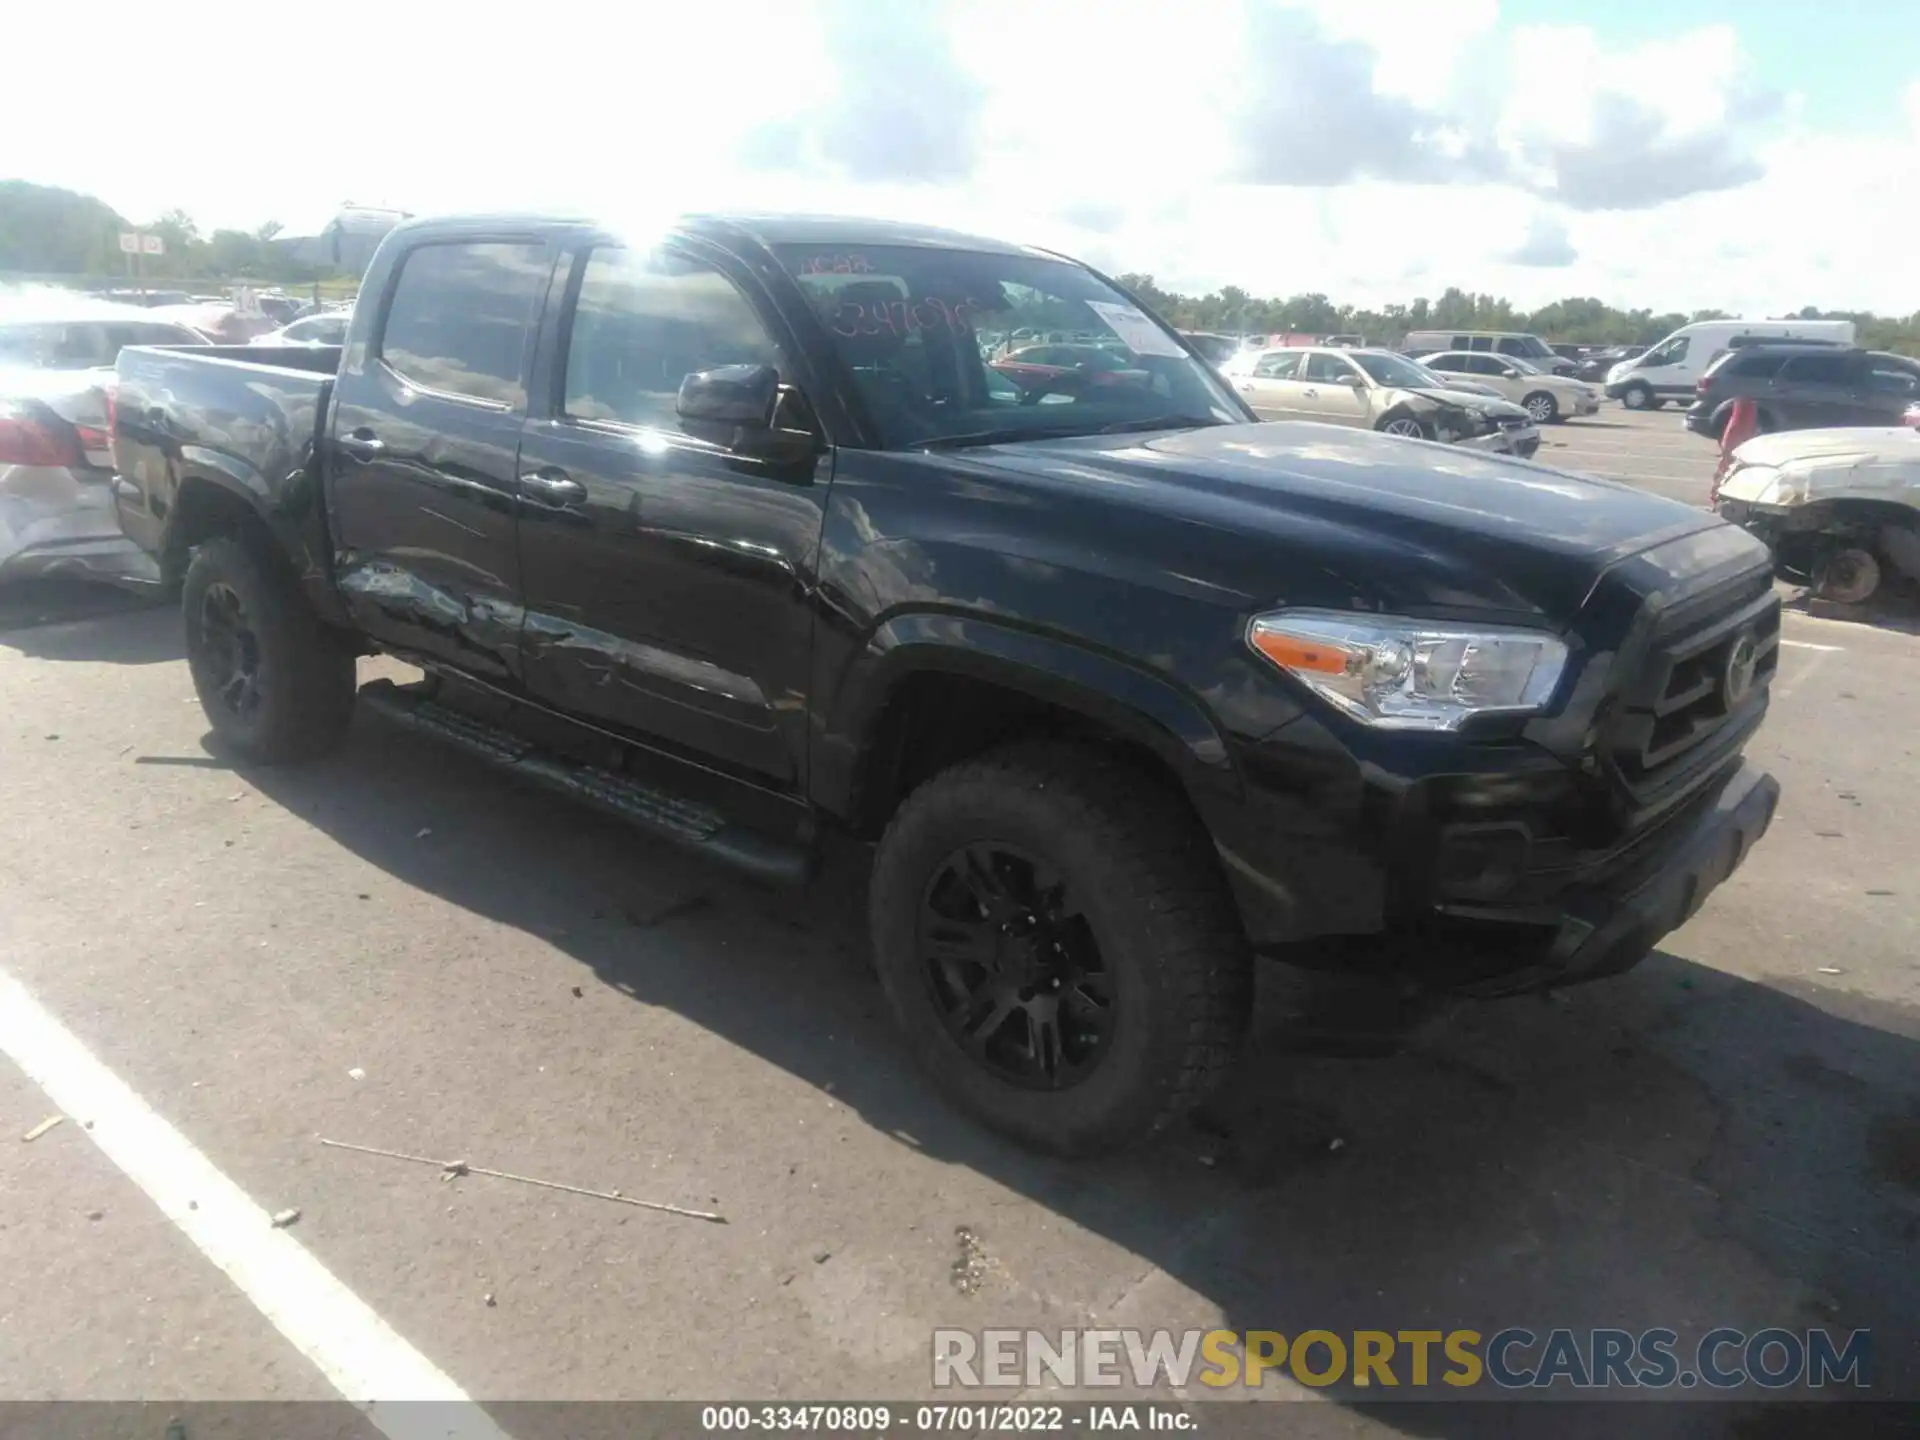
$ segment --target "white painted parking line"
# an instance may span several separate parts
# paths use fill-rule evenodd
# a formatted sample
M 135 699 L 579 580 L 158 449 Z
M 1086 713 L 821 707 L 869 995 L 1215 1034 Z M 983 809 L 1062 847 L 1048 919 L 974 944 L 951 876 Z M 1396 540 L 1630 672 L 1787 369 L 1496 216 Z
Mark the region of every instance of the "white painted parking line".
M 1845 647 L 1782 638 L 1779 643 L 1784 647 L 1796 648 L 1824 652 L 1842 652 Z
M 94 1056 L 13 978 L 0 969 L 0 1051 L 22 1070 L 210 1261 L 220 1268 L 278 1331 L 317 1367 L 330 1384 L 392 1440 L 506 1440 L 480 1407 L 348 1289 L 256 1203 Z

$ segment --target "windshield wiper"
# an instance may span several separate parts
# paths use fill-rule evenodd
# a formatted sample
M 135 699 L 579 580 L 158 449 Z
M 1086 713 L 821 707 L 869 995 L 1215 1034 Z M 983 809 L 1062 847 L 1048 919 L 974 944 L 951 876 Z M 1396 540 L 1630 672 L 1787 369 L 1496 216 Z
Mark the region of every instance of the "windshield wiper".
M 1231 423 L 1216 417 L 1179 414 L 1168 414 L 1120 421 L 1089 428 L 1067 428 L 1029 429 L 1009 427 L 950 435 L 927 437 L 915 442 L 911 449 L 944 449 L 1069 438 L 1085 438 L 1091 435 L 1201 427 Z
M 1231 423 L 1213 416 L 1198 416 L 1183 414 L 1166 414 L 1157 416 L 1116 422 L 1102 427 L 1098 433 L 1108 434 L 1169 429 L 1200 428 Z
M 908 448 L 921 449 L 947 449 L 1083 436 L 1092 432 L 1074 429 L 1033 429 L 1005 428 L 926 437 L 915 442 Z

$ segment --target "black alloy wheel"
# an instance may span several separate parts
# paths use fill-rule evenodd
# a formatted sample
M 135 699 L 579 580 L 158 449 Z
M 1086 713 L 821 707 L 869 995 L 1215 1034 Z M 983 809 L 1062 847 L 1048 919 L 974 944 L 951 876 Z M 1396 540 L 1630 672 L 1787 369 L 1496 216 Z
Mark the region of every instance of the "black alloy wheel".
M 261 702 L 260 673 L 261 644 L 245 604 L 232 585 L 218 582 L 207 587 L 201 599 L 202 663 L 208 697 L 238 719 L 249 720 L 258 712 Z
M 929 995 L 948 1037 L 979 1066 L 1008 1083 L 1028 1089 L 1062 1090 L 1080 1083 L 1098 1066 L 1110 1047 L 1118 1016 L 1118 990 L 1087 919 L 1058 870 L 1016 846 L 990 841 L 963 846 L 937 867 L 922 899 L 917 942 Z

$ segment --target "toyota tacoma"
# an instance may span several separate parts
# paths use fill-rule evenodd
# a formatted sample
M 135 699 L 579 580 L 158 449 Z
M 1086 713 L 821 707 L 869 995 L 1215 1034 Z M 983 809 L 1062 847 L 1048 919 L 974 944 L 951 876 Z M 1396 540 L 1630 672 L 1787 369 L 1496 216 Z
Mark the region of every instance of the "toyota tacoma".
M 407 222 L 381 244 L 341 347 L 133 348 L 121 353 L 113 441 L 119 522 L 181 590 L 190 672 L 219 743 L 256 764 L 312 757 L 339 743 L 357 706 L 769 881 L 804 882 L 830 829 L 872 847 L 869 929 L 881 984 L 916 1056 L 960 1106 L 1032 1146 L 1099 1152 L 1159 1131 L 1217 1083 L 1246 1036 L 1257 959 L 1369 965 L 1449 993 L 1514 994 L 1624 971 L 1696 909 L 1767 829 L 1779 790 L 1742 752 L 1765 713 L 1780 627 L 1766 546 L 1712 515 L 1608 482 L 1425 440 L 1312 422 L 1263 423 L 1190 345 L 1111 279 L 1052 253 L 906 225 L 803 217 L 700 217 L 641 234 L 577 221 L 478 217 Z M 983 356 L 987 336 L 1090 333 L 1126 364 L 1002 377 Z M 412 663 L 425 679 L 356 688 L 356 656 L 379 651 Z

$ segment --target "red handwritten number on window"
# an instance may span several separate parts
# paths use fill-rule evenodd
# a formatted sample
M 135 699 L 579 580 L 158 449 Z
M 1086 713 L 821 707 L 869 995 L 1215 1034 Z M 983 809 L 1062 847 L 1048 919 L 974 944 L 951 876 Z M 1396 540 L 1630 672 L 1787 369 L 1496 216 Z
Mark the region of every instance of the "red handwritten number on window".
M 902 337 L 925 331 L 943 330 L 971 333 L 973 304 L 965 300 L 952 304 L 938 297 L 926 297 L 918 301 L 898 300 L 886 303 L 842 302 L 833 313 L 830 327 L 835 334 L 848 338 L 886 334 Z

